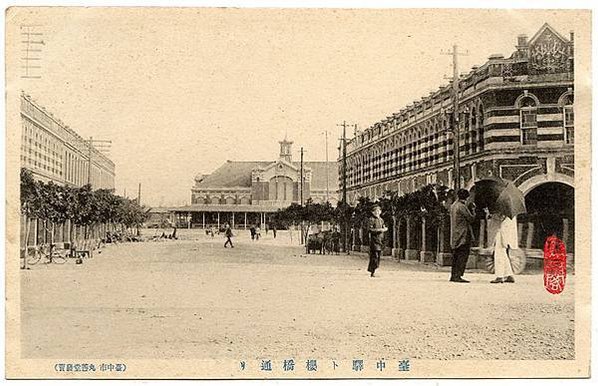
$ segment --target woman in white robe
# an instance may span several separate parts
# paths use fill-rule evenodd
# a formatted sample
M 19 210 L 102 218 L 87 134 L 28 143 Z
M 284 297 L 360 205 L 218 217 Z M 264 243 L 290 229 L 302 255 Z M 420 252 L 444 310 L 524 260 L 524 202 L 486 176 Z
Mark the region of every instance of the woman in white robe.
M 500 225 L 495 237 L 494 252 L 494 262 L 495 274 L 498 276 L 490 283 L 501 283 L 505 282 L 510 283 L 515 283 L 514 276 L 509 253 L 513 249 L 518 249 L 517 221 L 516 218 L 512 219 L 506 216 L 500 215 L 496 216 L 500 216 L 497 220 L 501 220 Z

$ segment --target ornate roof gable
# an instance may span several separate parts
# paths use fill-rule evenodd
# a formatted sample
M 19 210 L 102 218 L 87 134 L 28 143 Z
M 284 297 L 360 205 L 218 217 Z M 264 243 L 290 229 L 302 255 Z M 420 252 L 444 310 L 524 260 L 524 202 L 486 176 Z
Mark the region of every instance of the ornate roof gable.
M 541 28 L 530 41 L 529 46 L 529 65 L 530 73 L 534 74 L 543 73 L 560 73 L 570 71 L 570 63 L 569 59 L 571 54 L 570 47 L 570 42 L 562 36 L 548 24 L 544 24 Z
M 279 159 L 279 160 L 273 162 L 269 165 L 263 168 L 263 171 L 268 171 L 273 168 L 276 168 L 281 170 L 285 168 L 291 169 L 296 172 L 299 168 L 291 163 L 283 159 Z

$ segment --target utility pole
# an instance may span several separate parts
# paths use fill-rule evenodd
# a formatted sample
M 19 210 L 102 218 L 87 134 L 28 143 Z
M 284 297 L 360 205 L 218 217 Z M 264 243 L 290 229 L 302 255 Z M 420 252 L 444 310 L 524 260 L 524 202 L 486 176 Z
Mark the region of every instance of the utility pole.
M 90 185 L 91 183 L 91 171 L 92 157 L 92 153 L 93 137 L 91 137 L 89 138 L 88 147 L 88 167 L 87 184 Z
M 303 198 L 303 192 L 304 178 L 303 159 L 304 151 L 303 147 L 301 147 L 300 152 L 300 203 L 302 207 L 304 203 Z
M 344 123 L 336 125 L 343 127 L 342 142 L 342 199 L 343 205 L 347 206 L 347 178 L 346 171 L 347 167 L 346 138 L 346 129 L 347 125 L 346 121 L 342 121 Z M 343 213 L 343 226 L 344 230 L 343 243 L 343 250 L 348 253 L 348 247 L 349 226 L 347 217 L 346 213 Z
M 91 185 L 92 179 L 91 181 L 92 163 L 92 153 L 94 146 L 98 146 L 98 151 L 103 152 L 108 152 L 110 148 L 112 141 L 110 140 L 95 140 L 91 137 L 86 141 L 88 148 L 88 157 L 87 180 L 87 184 Z
M 453 183 L 455 194 L 460 188 L 461 179 L 460 166 L 460 132 L 459 128 L 460 124 L 459 119 L 459 84 L 458 61 L 458 55 L 467 55 L 467 53 L 460 53 L 456 44 L 453 46 L 453 50 L 442 54 L 452 55 L 453 75 L 452 80 L 453 102 L 453 125 L 452 129 L 453 137 Z
M 459 127 L 460 125 L 459 118 L 459 85 L 458 62 L 458 56 L 457 45 L 454 45 L 452 53 L 453 61 L 453 79 L 452 83 L 453 95 L 453 119 L 454 125 L 453 129 L 454 165 L 453 167 L 454 171 L 454 181 L 455 193 L 460 189 L 460 133 Z
M 346 175 L 347 163 L 346 144 L 347 146 L 346 137 L 346 125 L 344 121 L 343 124 L 343 140 L 342 167 L 342 182 L 343 186 L 342 197 L 344 203 L 346 204 L 347 202 L 347 184 L 346 180 L 347 176 Z
M 325 133 L 325 142 L 326 150 L 325 148 L 326 162 L 326 202 L 329 202 L 329 168 L 328 147 L 328 130 L 326 130 Z
M 137 199 L 139 207 L 141 207 L 141 183 L 139 183 L 138 190 L 138 197 Z M 138 223 L 137 228 L 137 236 L 141 235 L 140 234 L 140 228 Z
M 304 151 L 303 147 L 301 147 L 300 152 L 300 203 L 302 210 L 304 205 L 303 198 L 303 190 L 304 180 L 303 159 Z M 304 228 L 304 221 L 301 221 L 301 242 L 299 243 L 303 244 L 305 240 L 306 236 L 306 231 Z

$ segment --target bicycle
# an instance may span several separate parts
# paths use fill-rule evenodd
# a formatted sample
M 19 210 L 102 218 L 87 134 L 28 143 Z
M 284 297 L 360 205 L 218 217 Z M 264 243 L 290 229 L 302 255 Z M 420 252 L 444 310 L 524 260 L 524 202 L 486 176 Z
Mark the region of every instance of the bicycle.
M 40 245 L 29 248 L 27 259 L 27 265 L 34 265 L 40 262 L 43 256 L 46 259 L 45 264 L 64 264 L 67 260 L 67 256 L 60 253 L 55 249 L 55 244 L 40 244 Z

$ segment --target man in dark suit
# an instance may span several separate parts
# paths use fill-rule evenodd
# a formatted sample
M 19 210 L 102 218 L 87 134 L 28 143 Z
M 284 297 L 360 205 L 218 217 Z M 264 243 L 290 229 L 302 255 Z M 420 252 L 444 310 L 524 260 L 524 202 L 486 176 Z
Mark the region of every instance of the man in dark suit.
M 453 257 L 450 282 L 466 283 L 470 282 L 462 278 L 464 274 L 468 258 L 473 237 L 472 224 L 475 220 L 475 204 L 471 203 L 469 208 L 466 202 L 469 196 L 469 192 L 464 189 L 460 189 L 457 193 L 457 200 L 450 206 L 450 219 L 451 247 L 453 251 Z
M 226 241 L 224 245 L 224 248 L 227 248 L 227 245 L 230 245 L 232 249 L 233 248 L 234 248 L 232 241 L 233 234 L 232 229 L 228 223 L 226 223 L 225 226 L 225 233 Z
M 371 273 L 370 277 L 375 277 L 374 272 L 379 267 L 383 244 L 383 240 L 384 234 L 387 230 L 383 220 L 380 216 L 381 214 L 381 207 L 377 205 L 372 208 L 372 215 L 368 222 L 368 230 L 370 234 L 370 257 L 367 271 Z

